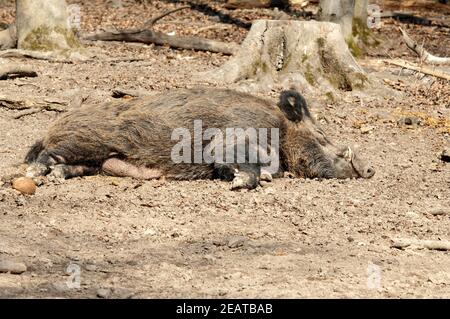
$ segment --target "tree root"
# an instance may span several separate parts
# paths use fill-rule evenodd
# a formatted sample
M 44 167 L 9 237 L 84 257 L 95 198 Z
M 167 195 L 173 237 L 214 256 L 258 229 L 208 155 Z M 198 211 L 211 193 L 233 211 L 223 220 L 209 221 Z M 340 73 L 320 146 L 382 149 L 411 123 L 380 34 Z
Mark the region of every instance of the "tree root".
M 362 89 L 369 83 L 369 79 L 354 59 L 349 50 L 338 25 L 334 23 L 311 21 L 269 20 L 256 20 L 241 45 L 238 52 L 219 68 L 199 74 L 198 78 L 203 80 L 227 83 L 237 83 L 251 90 L 267 90 L 278 84 L 284 87 L 295 87 L 304 90 L 332 92 L 336 90 L 350 91 L 354 89 Z

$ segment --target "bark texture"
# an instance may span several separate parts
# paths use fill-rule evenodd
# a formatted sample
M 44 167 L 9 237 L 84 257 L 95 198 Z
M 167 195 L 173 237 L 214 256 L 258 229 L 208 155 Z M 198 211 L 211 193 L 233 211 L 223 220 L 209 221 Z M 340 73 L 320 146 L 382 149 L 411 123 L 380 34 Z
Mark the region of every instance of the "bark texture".
M 236 55 L 218 69 L 207 73 L 202 76 L 215 81 L 230 83 L 237 82 L 252 82 L 264 89 L 278 83 L 285 87 L 314 87 L 324 91 L 344 90 L 346 91 L 363 88 L 367 81 L 367 77 L 352 56 L 346 44 L 338 24 L 326 22 L 304 21 L 256 20 L 253 24 L 247 36 Z
M 42 51 L 66 51 L 81 47 L 79 41 L 73 31 L 71 30 L 68 18 L 67 5 L 65 0 L 48 0 L 44 1 L 32 0 L 16 0 L 16 18 L 17 36 L 18 40 L 17 45 L 18 49 Z

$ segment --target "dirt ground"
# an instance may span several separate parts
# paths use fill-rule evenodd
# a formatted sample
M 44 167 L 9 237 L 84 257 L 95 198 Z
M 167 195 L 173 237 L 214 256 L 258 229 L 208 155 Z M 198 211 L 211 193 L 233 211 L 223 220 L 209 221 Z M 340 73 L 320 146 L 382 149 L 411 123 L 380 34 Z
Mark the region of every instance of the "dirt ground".
M 69 298 L 166 298 L 170 297 L 197 298 L 362 298 L 450 298 L 450 251 L 428 250 L 415 247 L 400 249 L 392 247 L 392 239 L 401 238 L 420 240 L 450 240 L 450 165 L 440 160 L 439 155 L 450 144 L 450 82 L 417 75 L 379 62 L 381 58 L 401 57 L 414 62 L 418 60 L 401 42 L 396 26 L 401 25 L 436 54 L 450 56 L 450 28 L 407 24 L 384 18 L 384 26 L 375 33 L 383 42 L 359 62 L 366 71 L 393 91 L 385 97 L 375 92 L 343 92 L 332 102 L 321 96 L 308 97 L 313 113 L 332 140 L 341 145 L 356 144 L 377 170 L 375 176 L 368 180 L 308 180 L 283 178 L 252 191 L 232 192 L 229 183 L 219 181 L 167 182 L 97 176 L 71 179 L 61 183 L 44 183 L 33 196 L 23 196 L 0 181 L 0 259 L 25 263 L 29 269 L 21 275 L 0 273 L 0 297 Z M 144 60 L 132 62 L 94 62 L 67 64 L 26 59 L 20 60 L 36 69 L 39 77 L 0 81 L 0 94 L 22 99 L 38 97 L 71 101 L 81 97 L 85 104 L 112 99 L 111 91 L 118 87 L 132 90 L 163 91 L 178 87 L 192 87 L 203 84 L 191 75 L 220 66 L 229 57 L 219 54 L 178 50 L 151 45 L 97 42 L 84 44 L 88 50 L 110 58 L 135 57 Z M 0 106 L 0 176 L 11 174 L 22 161 L 27 150 L 61 114 L 50 110 L 16 119 L 17 112 Z M 82 5 L 82 29 L 88 31 L 100 27 L 132 27 L 147 20 L 152 13 L 176 6 L 170 1 L 150 1 L 147 7 L 123 0 L 124 8 L 114 8 L 106 1 L 68 1 Z M 197 35 L 227 41 L 241 42 L 248 30 L 227 21 L 223 22 L 214 13 L 194 9 L 177 12 L 158 23 L 159 30 L 193 35 L 200 27 L 215 26 L 201 30 Z M 274 9 L 252 10 L 225 10 L 216 2 L 213 7 L 247 23 L 258 17 L 270 17 Z M 450 25 L 449 12 L 429 6 L 412 10 Z M 14 20 L 14 7 L 11 1 L 6 1 L 0 12 L 0 20 L 8 23 Z M 275 98 L 278 91 L 260 93 L 267 98 Z M 419 124 L 405 125 L 405 118 L 415 119 Z M 441 208 L 443 215 L 431 214 Z

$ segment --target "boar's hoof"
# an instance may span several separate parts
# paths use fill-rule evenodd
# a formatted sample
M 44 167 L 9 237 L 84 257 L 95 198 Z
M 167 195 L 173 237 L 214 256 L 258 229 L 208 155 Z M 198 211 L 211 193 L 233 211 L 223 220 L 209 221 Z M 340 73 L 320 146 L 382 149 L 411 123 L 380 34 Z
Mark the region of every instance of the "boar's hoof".
M 37 177 L 47 175 L 50 170 L 50 168 L 42 164 L 37 163 L 33 163 L 35 164 L 32 164 L 27 168 L 25 176 L 33 179 Z
M 238 172 L 233 175 L 235 176 L 232 182 L 231 189 L 231 190 L 248 189 L 253 189 L 257 187 L 259 181 L 258 180 L 255 175 L 247 172 Z
M 262 170 L 261 169 L 260 180 L 263 181 L 267 182 L 271 182 L 273 181 L 273 177 L 272 176 L 269 172 Z

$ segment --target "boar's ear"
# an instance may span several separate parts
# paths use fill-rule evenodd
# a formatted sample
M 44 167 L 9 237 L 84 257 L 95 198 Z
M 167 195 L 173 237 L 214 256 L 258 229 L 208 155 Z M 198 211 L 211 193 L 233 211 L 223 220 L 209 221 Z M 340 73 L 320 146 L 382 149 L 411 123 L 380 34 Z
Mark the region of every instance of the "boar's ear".
M 281 92 L 279 101 L 278 105 L 280 109 L 289 120 L 294 122 L 298 122 L 302 121 L 306 117 L 311 118 L 307 105 L 305 100 L 301 94 L 293 90 L 287 90 Z

